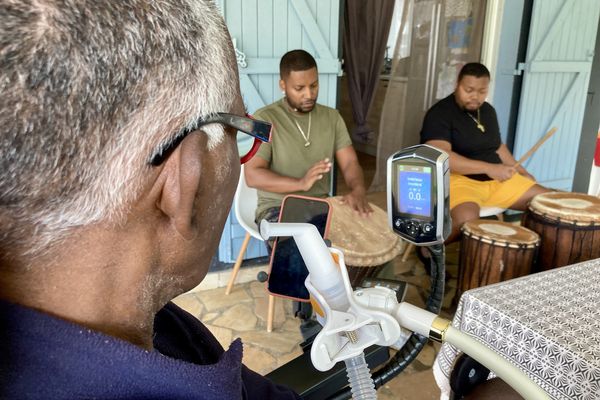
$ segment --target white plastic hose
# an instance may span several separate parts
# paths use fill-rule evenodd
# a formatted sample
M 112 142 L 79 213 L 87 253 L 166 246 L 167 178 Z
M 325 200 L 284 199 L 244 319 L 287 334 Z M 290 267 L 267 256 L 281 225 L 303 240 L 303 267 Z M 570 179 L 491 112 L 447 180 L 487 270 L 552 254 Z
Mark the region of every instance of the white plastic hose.
M 373 381 L 367 364 L 364 357 L 364 352 L 359 355 L 345 360 L 348 379 L 351 388 L 352 398 L 358 400 L 364 399 L 365 400 L 373 400 L 377 399 L 377 396 Z
M 513 388 L 526 399 L 537 400 L 549 399 L 548 395 L 522 371 L 498 354 L 475 339 L 471 336 L 449 325 L 443 337 L 443 341 L 451 344 L 462 351 L 467 354 L 493 372 Z M 433 321 L 437 318 L 436 314 L 426 311 L 408 303 L 403 302 L 398 305 L 391 315 L 395 317 L 402 327 L 409 329 L 424 336 L 429 336 Z
M 505 359 L 472 337 L 451 326 L 449 326 L 445 334 L 445 341 L 451 344 L 464 352 L 493 372 L 502 379 L 526 399 L 538 400 L 551 399 L 546 393 L 523 372 Z

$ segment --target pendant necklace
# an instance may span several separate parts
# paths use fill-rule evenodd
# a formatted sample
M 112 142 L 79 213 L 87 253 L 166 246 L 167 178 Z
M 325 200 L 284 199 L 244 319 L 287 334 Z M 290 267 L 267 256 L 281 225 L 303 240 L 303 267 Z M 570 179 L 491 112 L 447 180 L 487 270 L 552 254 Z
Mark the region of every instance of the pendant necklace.
M 295 124 L 305 141 L 304 147 L 309 147 L 311 143 L 310 141 L 311 125 L 312 114 L 313 113 L 309 112 L 309 117 L 307 134 L 305 134 L 305 133 L 301 127 L 296 119 L 294 117 L 294 122 Z
M 480 119 L 480 109 L 477 109 L 477 118 L 475 118 L 472 114 L 467 111 L 467 113 L 472 120 L 476 123 L 478 129 L 483 133 L 485 133 L 485 128 Z
M 309 112 L 309 114 L 308 129 L 306 135 L 305 133 L 299 124 L 296 118 L 294 117 L 290 117 L 294 122 L 305 142 L 304 147 L 308 147 L 311 145 L 310 138 L 311 130 L 312 112 Z M 287 102 L 286 97 L 282 98 L 282 102 L 289 108 L 289 103 L 287 103 Z

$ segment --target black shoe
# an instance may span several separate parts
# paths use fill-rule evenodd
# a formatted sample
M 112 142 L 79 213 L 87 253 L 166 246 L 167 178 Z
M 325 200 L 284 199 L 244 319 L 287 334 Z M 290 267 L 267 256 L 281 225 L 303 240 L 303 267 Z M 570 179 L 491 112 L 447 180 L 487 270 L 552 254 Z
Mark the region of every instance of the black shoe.
M 421 252 L 424 251 L 428 252 L 427 250 L 421 247 L 417 247 L 416 249 L 416 253 L 418 258 L 423 264 L 427 275 L 431 276 L 431 265 L 432 267 L 431 256 L 427 257 Z

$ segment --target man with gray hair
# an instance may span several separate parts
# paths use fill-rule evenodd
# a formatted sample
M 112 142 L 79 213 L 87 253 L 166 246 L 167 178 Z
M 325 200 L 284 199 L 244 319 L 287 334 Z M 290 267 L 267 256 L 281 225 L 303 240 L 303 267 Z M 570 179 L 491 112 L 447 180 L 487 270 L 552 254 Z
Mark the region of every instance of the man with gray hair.
M 276 385 L 241 365 L 242 347 L 238 339 L 226 352 L 200 322 L 168 301 L 198 284 L 205 276 L 229 210 L 239 172 L 236 129 L 268 141 L 270 124 L 245 119 L 232 46 L 224 23 L 212 2 L 196 0 L 145 1 L 39 0 L 0 0 L 0 398 L 203 398 L 298 398 L 292 391 Z

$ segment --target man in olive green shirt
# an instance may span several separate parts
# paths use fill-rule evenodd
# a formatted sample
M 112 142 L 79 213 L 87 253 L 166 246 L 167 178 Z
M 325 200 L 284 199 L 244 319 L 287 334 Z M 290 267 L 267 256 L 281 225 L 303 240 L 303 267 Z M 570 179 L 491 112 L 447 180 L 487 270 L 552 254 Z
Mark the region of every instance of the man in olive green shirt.
M 255 117 L 274 123 L 274 130 L 271 144 L 262 144 L 256 156 L 245 165 L 245 175 L 248 185 L 258 189 L 258 205 L 256 215 L 257 222 L 264 218 L 276 220 L 282 200 L 287 194 L 298 194 L 316 197 L 327 197 L 330 186 L 331 161 L 334 156 L 350 191 L 343 199 L 359 214 L 366 217 L 372 211 L 367 202 L 362 169 L 359 164 L 346 127 L 338 111 L 316 103 L 318 92 L 318 73 L 315 60 L 310 54 L 302 50 L 293 50 L 283 56 L 280 63 L 280 85 L 285 97 L 278 101 L 257 111 Z

